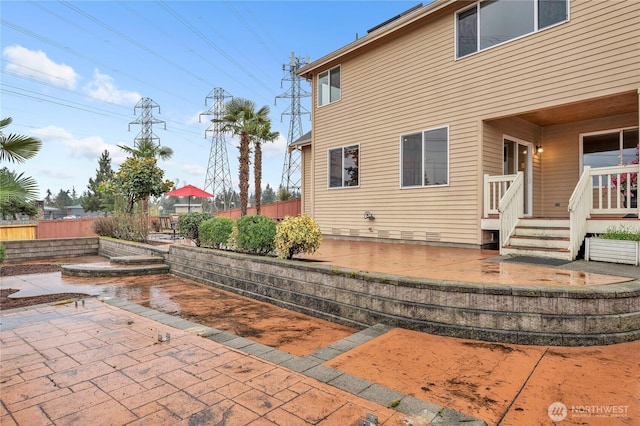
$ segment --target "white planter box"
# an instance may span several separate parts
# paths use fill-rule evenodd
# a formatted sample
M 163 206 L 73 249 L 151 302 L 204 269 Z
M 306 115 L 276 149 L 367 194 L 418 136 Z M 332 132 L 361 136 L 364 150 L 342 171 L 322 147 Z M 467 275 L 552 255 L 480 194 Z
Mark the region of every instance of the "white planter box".
M 597 261 L 628 264 L 640 266 L 640 242 L 620 240 L 614 240 L 598 238 L 586 238 L 585 259 L 588 261 Z

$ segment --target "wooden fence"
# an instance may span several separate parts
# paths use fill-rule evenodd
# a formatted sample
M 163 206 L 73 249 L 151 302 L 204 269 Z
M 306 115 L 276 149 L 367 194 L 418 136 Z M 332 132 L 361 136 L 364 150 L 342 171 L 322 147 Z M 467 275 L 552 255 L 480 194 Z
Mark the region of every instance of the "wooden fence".
M 75 219 L 41 220 L 27 223 L 13 224 L 0 224 L 0 241 L 33 240 L 63 238 L 97 237 L 92 224 L 100 217 L 84 217 Z M 301 212 L 301 200 L 297 199 L 281 201 L 261 206 L 261 215 L 275 219 L 280 220 L 287 216 L 298 216 Z M 229 217 L 235 220 L 240 217 L 240 208 L 216 212 L 217 216 Z M 162 231 L 170 230 L 170 216 L 160 217 L 150 217 L 150 224 L 154 219 L 159 221 Z M 247 214 L 256 214 L 255 206 L 247 208 Z
M 93 224 L 99 217 L 86 217 L 75 219 L 43 220 L 39 220 L 34 222 L 18 224 L 4 224 L 0 225 L 0 241 L 32 240 L 39 239 L 69 238 L 90 237 L 96 237 L 97 235 L 94 231 Z
M 261 215 L 275 219 L 280 220 L 287 216 L 298 216 L 301 212 L 301 198 L 291 200 L 281 201 L 264 205 L 261 206 Z M 230 209 L 232 210 L 227 210 L 216 212 L 216 216 L 222 216 L 229 217 L 235 220 L 240 217 L 240 209 Z M 247 207 L 247 214 L 256 214 L 256 210 L 255 207 Z

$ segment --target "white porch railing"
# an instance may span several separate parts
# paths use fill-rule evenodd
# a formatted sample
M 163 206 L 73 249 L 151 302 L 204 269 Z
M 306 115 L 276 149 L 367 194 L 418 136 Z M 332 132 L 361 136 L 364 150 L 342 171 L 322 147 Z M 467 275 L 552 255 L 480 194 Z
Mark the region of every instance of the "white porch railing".
M 638 191 L 637 190 L 637 178 L 640 171 L 640 164 L 633 164 L 631 165 L 597 168 L 590 169 L 591 181 L 594 186 L 593 193 L 593 203 L 590 208 L 592 214 L 638 214 L 640 211 L 638 207 L 632 207 L 633 203 L 637 204 Z M 631 186 L 626 184 L 631 182 Z
M 500 217 L 500 251 L 502 252 L 504 246 L 513 232 L 519 220 L 524 215 L 524 177 L 523 172 L 518 172 L 514 179 L 507 190 L 499 201 L 498 206 L 498 210 Z
M 593 204 L 593 180 L 590 167 L 586 166 L 579 180 L 569 201 L 568 208 L 570 215 L 570 242 L 569 247 L 571 259 L 575 259 L 578 252 L 586 235 L 586 226 L 587 220 L 590 216 L 591 211 Z
M 490 215 L 498 215 L 499 211 L 498 207 L 501 199 L 510 187 L 517 176 L 516 174 L 510 175 L 491 176 L 485 173 L 483 181 L 484 187 L 484 208 L 483 206 L 484 217 L 488 217 Z

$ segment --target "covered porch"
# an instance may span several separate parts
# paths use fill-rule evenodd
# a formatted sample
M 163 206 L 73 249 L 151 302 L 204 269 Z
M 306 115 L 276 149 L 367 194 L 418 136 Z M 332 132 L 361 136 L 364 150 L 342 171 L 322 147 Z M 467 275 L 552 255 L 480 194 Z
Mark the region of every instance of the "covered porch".
M 575 260 L 587 234 L 603 233 L 608 227 L 624 224 L 640 227 L 637 182 L 640 167 L 638 156 L 639 90 L 557 106 L 512 116 L 483 121 L 483 199 L 481 225 L 484 242 L 491 240 L 497 241 L 501 254 L 519 254 Z

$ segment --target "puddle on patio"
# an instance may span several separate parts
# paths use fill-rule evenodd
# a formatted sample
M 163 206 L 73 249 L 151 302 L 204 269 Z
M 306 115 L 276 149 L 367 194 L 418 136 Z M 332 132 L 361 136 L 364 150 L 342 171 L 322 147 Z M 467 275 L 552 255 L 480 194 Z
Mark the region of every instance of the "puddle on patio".
M 86 278 L 62 276 L 58 273 L 3 277 L 2 288 L 15 288 L 21 290 L 12 297 L 25 297 L 42 294 L 61 293 L 85 293 L 93 296 L 114 297 L 127 300 L 140 305 L 253 340 L 263 344 L 297 356 L 305 356 L 336 341 L 355 333 L 355 329 L 326 321 L 191 281 L 179 278 L 169 274 L 111 278 Z

